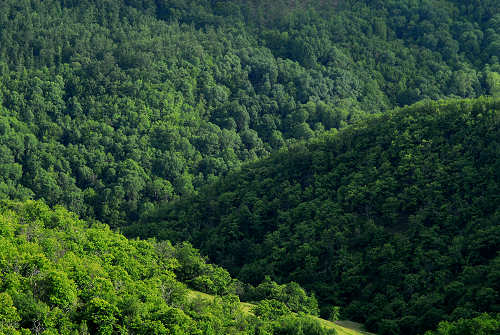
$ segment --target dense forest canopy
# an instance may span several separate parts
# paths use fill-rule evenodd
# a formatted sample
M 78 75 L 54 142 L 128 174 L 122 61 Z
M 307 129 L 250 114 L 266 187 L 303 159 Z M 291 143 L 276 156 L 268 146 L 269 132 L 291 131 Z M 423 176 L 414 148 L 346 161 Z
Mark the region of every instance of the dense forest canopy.
M 42 202 L 15 203 L 2 201 L 0 207 L 0 334 L 84 335 L 89 334 L 109 335 L 113 334 L 176 335 L 258 334 L 311 335 L 334 335 L 335 331 L 327 330 L 308 314 L 314 314 L 317 307 L 314 297 L 309 297 L 297 284 L 281 285 L 269 281 L 249 292 L 262 298 L 257 302 L 254 314 L 244 313 L 240 307 L 235 288 L 242 285 L 230 277 L 224 269 L 207 263 L 191 245 L 184 243 L 174 246 L 168 242 L 128 240 L 102 224 L 89 225 L 61 207 L 51 210 Z M 212 301 L 190 297 L 186 284 L 218 294 Z M 270 302 L 280 305 L 282 309 L 268 307 Z M 269 295 L 280 290 L 279 297 Z
M 0 333 L 135 333 L 155 331 L 167 334 L 325 334 L 329 332 L 303 313 L 352 318 L 381 334 L 414 334 L 434 330 L 435 335 L 497 332 L 500 308 L 498 247 L 499 191 L 500 5 L 495 0 L 4 0 L 0 2 L 0 199 L 10 199 L 0 203 L 0 243 L 10 252 L 0 255 Z M 189 303 L 185 286 L 221 297 L 221 307 Z M 131 236 L 158 237 L 175 243 L 130 240 L 110 231 L 104 223 Z M 258 302 L 251 316 L 239 312 L 237 298 Z M 186 240 L 190 241 L 219 265 L 210 265 Z M 179 294 L 161 298 L 167 286 Z M 95 297 L 88 286 L 103 292 Z M 88 272 L 96 270 L 99 281 Z
M 0 197 L 17 199 L 44 198 L 49 205 L 61 204 L 86 218 L 101 220 L 115 227 L 134 221 L 160 203 L 197 192 L 200 187 L 246 162 L 255 160 L 286 146 L 344 126 L 367 115 L 415 102 L 424 98 L 471 97 L 500 94 L 500 14 L 497 1 L 271 1 L 213 1 L 169 0 L 155 1 L 109 0 L 105 1 L 7 0 L 0 3 L 0 170 Z
M 500 313 L 500 183 L 500 100 L 482 98 L 477 100 L 427 101 L 360 122 L 333 135 L 304 144 L 297 144 L 264 160 L 248 165 L 200 191 L 198 195 L 170 203 L 125 231 L 129 234 L 191 241 L 213 260 L 245 282 L 258 283 L 267 274 L 279 282 L 295 281 L 317 294 L 326 316 L 333 306 L 342 306 L 343 317 L 363 322 L 369 329 L 381 334 L 420 334 L 436 325 L 441 320 L 455 321 L 462 318 L 473 318 L 484 312 Z

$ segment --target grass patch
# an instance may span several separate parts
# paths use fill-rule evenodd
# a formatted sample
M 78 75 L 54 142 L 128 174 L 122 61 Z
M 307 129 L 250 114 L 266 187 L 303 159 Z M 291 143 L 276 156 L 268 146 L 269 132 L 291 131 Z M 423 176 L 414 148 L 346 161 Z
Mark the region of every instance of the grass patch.
M 363 327 L 361 324 L 345 320 L 343 321 L 332 322 L 327 320 L 316 317 L 313 317 L 318 320 L 322 326 L 328 329 L 335 329 L 338 335 L 373 335 L 373 334 L 363 331 Z M 214 296 L 199 291 L 189 290 L 188 295 L 189 299 L 204 299 L 210 301 L 210 302 L 214 300 Z M 254 305 L 250 303 L 244 302 L 240 302 L 240 307 L 242 311 L 246 314 L 252 314 L 251 310 Z

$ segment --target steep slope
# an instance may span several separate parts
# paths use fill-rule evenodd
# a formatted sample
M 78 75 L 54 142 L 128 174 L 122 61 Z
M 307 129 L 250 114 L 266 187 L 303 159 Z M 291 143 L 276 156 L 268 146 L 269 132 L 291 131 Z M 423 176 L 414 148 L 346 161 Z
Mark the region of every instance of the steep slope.
M 329 321 L 324 319 L 316 318 L 326 329 L 334 329 L 337 335 L 354 335 L 371 334 L 362 330 L 362 326 L 353 322 L 345 321 L 339 321 L 335 322 Z M 213 302 L 217 298 L 211 295 L 198 291 L 190 290 L 188 295 L 191 300 L 199 299 Z M 243 312 L 247 314 L 253 314 L 252 310 L 256 306 L 253 304 L 244 302 L 240 302 L 240 307 Z
M 296 281 L 315 292 L 327 313 L 331 305 L 342 306 L 342 316 L 365 323 L 370 330 L 383 334 L 416 334 L 432 328 L 442 319 L 453 320 L 475 316 L 481 312 L 500 312 L 500 259 L 498 255 L 500 243 L 500 153 L 499 100 L 482 98 L 477 100 L 427 101 L 358 123 L 336 134 L 280 152 L 262 161 L 248 165 L 202 190 L 198 195 L 168 205 L 127 230 L 127 234 L 173 239 L 189 239 L 215 262 L 224 266 L 242 280 L 258 284 L 266 273 L 278 281 Z
M 0 201 L 0 312 L 0 334 L 24 335 L 29 334 L 83 334 L 140 334 L 185 335 L 248 334 L 330 335 L 335 334 L 330 327 L 322 326 L 321 321 L 308 315 L 292 313 L 289 308 L 279 313 L 268 309 L 273 318 L 245 313 L 241 309 L 238 297 L 234 293 L 235 282 L 225 270 L 207 263 L 190 245 L 185 243 L 174 246 L 167 242 L 128 240 L 101 224 L 89 225 L 61 207 L 51 209 L 43 203 L 30 201 L 23 203 Z M 200 282 L 213 293 L 219 294 L 210 301 L 192 299 L 186 286 L 181 280 L 191 283 Z
M 97 219 L 114 227 L 133 221 L 159 203 L 196 192 L 203 186 L 246 162 L 256 160 L 291 144 L 344 126 L 367 115 L 412 103 L 425 98 L 474 97 L 486 94 L 500 94 L 500 21 L 498 1 L 399 0 L 395 1 L 299 0 L 295 1 L 231 0 L 2 0 L 0 6 L 0 198 L 24 200 L 28 198 L 43 199 L 50 205 L 62 205 L 87 219 Z

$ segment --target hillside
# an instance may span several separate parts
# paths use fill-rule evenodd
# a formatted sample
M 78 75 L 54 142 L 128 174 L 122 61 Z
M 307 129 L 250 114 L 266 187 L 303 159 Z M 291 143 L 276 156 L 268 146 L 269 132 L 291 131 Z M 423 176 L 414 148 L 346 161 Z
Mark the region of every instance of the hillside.
M 333 129 L 339 129 L 366 116 L 427 98 L 436 99 L 500 94 L 500 13 L 497 0 L 467 1 L 434 0 L 426 1 L 387 1 L 309 0 L 305 1 L 185 0 L 5 0 L 0 2 L 0 198 L 18 199 L 43 198 L 50 206 L 61 205 L 87 219 L 97 219 L 114 227 L 129 224 L 159 204 L 195 193 L 202 187 L 246 162 L 266 157 L 272 152 Z
M 244 334 L 334 335 L 335 331 L 320 324 L 325 322 L 304 313 L 292 313 L 297 306 L 274 300 L 256 301 L 252 313 L 243 311 L 238 298 L 234 293 L 238 283 L 222 268 L 207 263 L 190 245 L 185 243 L 174 246 L 168 242 L 128 240 L 102 224 L 89 225 L 61 207 L 51 209 L 42 202 L 28 202 L 20 203 L 0 201 L 0 329 L 0 334 L 13 335 L 38 334 L 51 335 L 98 334 L 102 335 L 121 334 L 195 335 Z M 211 301 L 193 299 L 186 283 L 211 290 L 217 297 L 211 296 Z M 302 289 L 297 288 L 296 292 L 281 296 L 296 302 L 306 296 Z M 271 301 L 282 309 L 265 308 Z
M 500 5 L 496 0 L 0 0 L 0 247 L 0 334 L 180 334 L 325 335 L 335 332 L 328 320 L 352 320 L 382 335 L 487 333 L 497 329 L 500 309 L 499 196 Z M 190 301 L 187 287 L 214 296 L 213 302 Z M 241 302 L 252 305 L 252 314 L 240 310 Z
M 371 334 L 361 330 L 362 326 L 353 322 L 345 321 L 340 321 L 334 322 L 323 319 L 317 318 L 321 325 L 328 329 L 334 329 L 337 335 L 362 335 L 364 334 L 369 335 Z M 188 295 L 192 300 L 199 299 L 209 301 L 213 301 L 218 298 L 211 295 L 204 293 L 196 291 L 190 290 Z M 240 302 L 240 307 L 243 312 L 247 314 L 253 314 L 252 309 L 256 306 L 253 304 L 244 302 Z
M 296 281 L 317 295 L 326 315 L 332 305 L 341 306 L 344 317 L 365 323 L 369 330 L 382 334 L 418 334 L 435 327 L 441 319 L 452 321 L 476 316 L 483 312 L 500 313 L 500 259 L 498 255 L 500 243 L 500 153 L 499 100 L 483 98 L 475 100 L 426 101 L 357 123 L 335 134 L 279 152 L 262 161 L 250 164 L 205 188 L 196 196 L 168 204 L 125 232 L 132 236 L 153 236 L 177 240 L 189 240 L 213 261 L 223 266 L 242 281 L 258 284 L 267 274 L 279 282 Z

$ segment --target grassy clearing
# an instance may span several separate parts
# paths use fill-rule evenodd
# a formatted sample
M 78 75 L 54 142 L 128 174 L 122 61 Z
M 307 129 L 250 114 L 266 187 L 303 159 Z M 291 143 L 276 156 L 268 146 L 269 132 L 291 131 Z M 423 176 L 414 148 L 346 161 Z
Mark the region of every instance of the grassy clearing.
M 372 333 L 367 332 L 363 331 L 363 327 L 361 324 L 345 320 L 341 321 L 333 322 L 319 318 L 315 318 L 326 328 L 331 329 L 335 329 L 338 335 L 372 335 Z
M 354 322 L 348 321 L 343 321 L 333 322 L 323 319 L 315 317 L 325 328 L 331 329 L 335 329 L 338 335 L 369 335 L 372 334 L 364 331 L 362 325 Z M 190 299 L 194 299 L 199 298 L 208 300 L 213 302 L 214 296 L 208 294 L 193 290 L 189 290 L 188 296 Z M 254 305 L 246 302 L 241 302 L 240 305 L 242 311 L 247 314 L 252 314 L 251 310 Z

